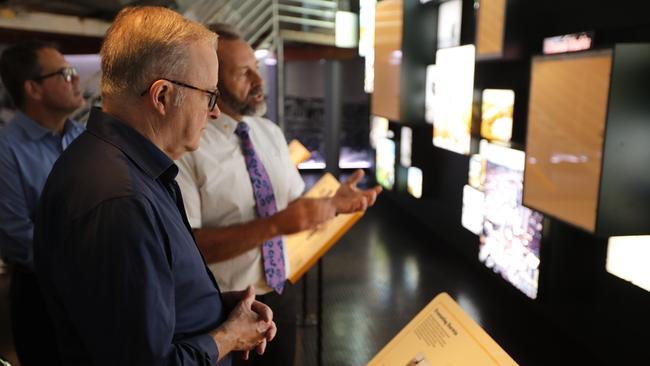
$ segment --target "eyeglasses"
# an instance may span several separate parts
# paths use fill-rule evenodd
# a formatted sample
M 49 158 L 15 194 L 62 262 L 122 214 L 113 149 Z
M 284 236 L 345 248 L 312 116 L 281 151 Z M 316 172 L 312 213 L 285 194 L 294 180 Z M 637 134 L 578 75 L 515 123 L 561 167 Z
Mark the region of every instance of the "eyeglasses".
M 47 78 L 58 75 L 61 75 L 66 82 L 71 82 L 73 78 L 74 77 L 78 76 L 78 74 L 77 70 L 73 67 L 64 67 L 54 72 L 36 77 L 37 78 L 33 78 L 33 80 L 38 81 L 40 81 Z
M 199 91 L 206 93 L 209 97 L 208 105 L 209 111 L 213 111 L 216 105 L 217 101 L 220 96 L 219 90 L 211 91 L 203 89 L 187 84 L 173 80 L 164 78 L 161 78 L 157 80 L 164 80 L 180 86 Z M 150 89 L 153 84 L 153 81 L 150 86 L 139 95 L 144 96 Z

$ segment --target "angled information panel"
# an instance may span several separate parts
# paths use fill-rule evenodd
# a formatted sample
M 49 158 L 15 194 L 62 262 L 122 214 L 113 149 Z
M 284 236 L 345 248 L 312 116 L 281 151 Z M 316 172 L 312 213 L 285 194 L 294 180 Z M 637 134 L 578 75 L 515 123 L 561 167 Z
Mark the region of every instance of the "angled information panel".
M 409 366 L 413 365 L 424 366 L 442 365 L 451 366 L 516 366 L 517 364 L 479 325 L 475 323 L 449 295 L 444 292 L 438 295 L 369 362 L 368 366 Z
M 289 142 L 288 146 L 289 154 L 291 161 L 296 166 L 310 158 L 311 152 L 301 143 L 296 139 L 294 139 Z
M 336 242 L 353 224 L 361 218 L 363 212 L 348 214 L 340 214 L 333 219 L 325 223 L 318 228 L 304 231 L 294 234 L 285 237 L 285 245 L 289 259 L 290 265 L 289 279 L 292 283 L 296 283 L 305 272 L 311 268 Z M 305 196 L 313 198 L 333 196 L 340 185 L 338 181 L 333 175 L 326 173 L 312 188 Z

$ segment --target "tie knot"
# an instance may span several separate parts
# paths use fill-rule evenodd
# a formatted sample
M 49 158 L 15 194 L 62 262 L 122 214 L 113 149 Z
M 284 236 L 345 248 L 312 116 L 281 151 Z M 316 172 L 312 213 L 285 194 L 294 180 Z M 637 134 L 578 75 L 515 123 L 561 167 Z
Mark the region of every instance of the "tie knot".
M 238 122 L 235 132 L 240 138 L 245 138 L 248 136 L 249 126 L 244 122 Z

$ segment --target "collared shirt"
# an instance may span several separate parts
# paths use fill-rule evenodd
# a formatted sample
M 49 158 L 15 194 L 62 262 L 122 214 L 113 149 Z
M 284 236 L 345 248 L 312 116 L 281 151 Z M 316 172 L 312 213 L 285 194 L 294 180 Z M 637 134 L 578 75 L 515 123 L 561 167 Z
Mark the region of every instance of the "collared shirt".
M 248 172 L 240 146 L 240 141 L 234 131 L 238 122 L 222 112 L 218 119 L 210 121 L 205 130 L 198 150 L 184 155 L 177 163 L 180 170 L 178 181 L 184 196 L 186 209 L 190 225 L 194 228 L 222 227 L 249 222 L 258 218 L 255 203 L 254 195 Z M 279 127 L 272 122 L 263 118 L 246 116 L 242 119 L 251 127 L 249 133 L 256 151 L 271 180 L 278 210 L 284 210 L 289 203 L 302 195 L 304 188 L 304 183 L 289 157 L 286 140 Z M 263 294 L 271 291 L 264 278 L 261 246 L 233 258 L 209 266 L 223 291 L 240 290 L 244 289 L 249 285 L 254 285 L 258 294 Z M 285 273 L 289 273 L 288 266 Z
M 214 341 L 207 333 L 221 325 L 226 316 L 219 290 L 196 245 L 183 211 L 182 197 L 174 179 L 178 171 L 172 160 L 147 139 L 127 125 L 94 108 L 91 113 L 87 129 L 62 155 L 54 167 L 44 189 L 36 220 L 34 243 L 35 268 L 56 332 L 63 363 L 72 365 L 216 365 L 218 350 Z
M 10 123 L 0 131 L 0 254 L 10 261 L 33 270 L 32 242 L 33 238 L 33 224 L 35 213 L 42 189 L 54 163 L 65 148 L 79 135 L 83 132 L 84 126 L 77 122 L 70 120 L 66 122 L 63 133 L 59 135 L 35 122 L 19 110 Z

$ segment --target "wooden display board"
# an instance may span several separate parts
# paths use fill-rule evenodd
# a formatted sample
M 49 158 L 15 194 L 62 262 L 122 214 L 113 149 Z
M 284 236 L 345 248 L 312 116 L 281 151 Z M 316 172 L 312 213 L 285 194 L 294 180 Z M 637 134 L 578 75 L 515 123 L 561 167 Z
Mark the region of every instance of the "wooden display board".
M 514 366 L 518 365 L 479 325 L 475 323 L 449 295 L 444 292 L 438 295 L 369 362 L 368 366 L 432 366 L 437 365 L 460 366 Z
M 285 237 L 285 246 L 290 264 L 290 272 L 288 278 L 292 283 L 296 283 L 304 273 L 308 271 L 336 242 L 348 229 L 362 217 L 363 211 L 350 214 L 340 214 L 333 219 L 325 223 L 318 228 L 304 231 L 294 234 Z M 305 196 L 310 198 L 329 197 L 334 195 L 340 185 L 338 181 L 333 175 L 326 173 L 312 188 Z

